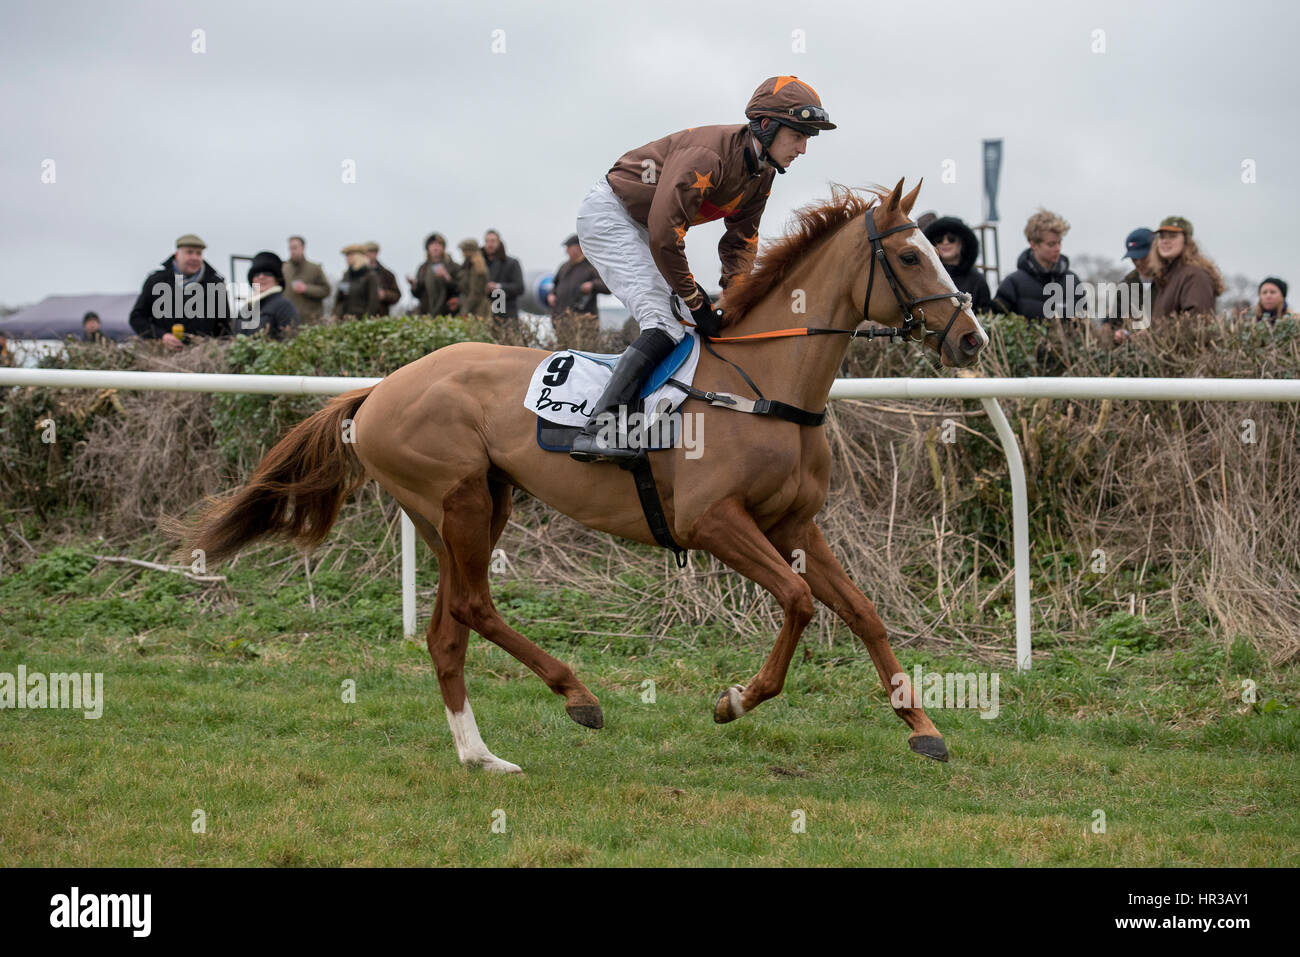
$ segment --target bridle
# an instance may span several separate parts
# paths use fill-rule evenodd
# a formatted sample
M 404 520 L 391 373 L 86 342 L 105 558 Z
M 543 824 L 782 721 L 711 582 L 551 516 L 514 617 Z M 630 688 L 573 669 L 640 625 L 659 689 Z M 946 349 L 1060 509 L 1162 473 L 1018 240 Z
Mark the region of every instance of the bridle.
M 909 221 L 881 232 L 876 230 L 873 207 L 867 211 L 866 226 L 872 253 L 862 317 L 868 319 L 876 263 L 878 259 L 903 316 L 902 327 L 839 329 L 823 327 L 804 327 L 769 331 L 739 336 L 699 336 L 702 347 L 717 359 L 733 367 L 757 396 L 757 400 L 722 392 L 703 391 L 669 377 L 667 381 L 691 397 L 714 405 L 727 406 L 738 411 L 771 416 L 803 426 L 821 426 L 825 419 L 825 411 L 813 412 L 764 397 L 756 384 L 738 364 L 716 352 L 711 343 L 742 343 L 797 336 L 830 335 L 847 335 L 851 338 L 900 337 L 923 343 L 930 336 L 938 336 L 937 347 L 940 351 L 956 319 L 971 302 L 971 295 L 957 291 L 916 298 L 911 297 L 895 273 L 883 246 L 883 238 L 898 232 L 918 227 L 917 222 Z M 958 304 L 942 333 L 925 328 L 923 309 L 917 317 L 912 311 L 920 303 L 955 298 Z M 670 296 L 670 308 L 679 321 L 691 325 L 678 311 L 675 296 Z M 923 331 L 919 337 L 913 334 L 919 330 Z M 666 543 L 656 535 L 661 544 Z
M 938 337 L 937 349 L 941 350 L 953 325 L 963 309 L 971 305 L 970 294 L 956 291 L 917 298 L 912 298 L 896 275 L 883 246 L 883 239 L 892 234 L 920 226 L 911 220 L 878 233 L 874 219 L 874 210 L 881 207 L 871 207 L 866 214 L 867 235 L 872 251 L 862 318 L 868 320 L 877 259 L 903 316 L 901 327 L 839 329 L 820 327 L 803 327 L 737 336 L 701 336 L 701 340 L 710 352 L 709 342 L 736 343 L 794 336 L 845 335 L 854 338 L 903 338 L 920 343 L 932 336 Z M 942 333 L 925 328 L 923 309 L 917 317 L 911 310 L 923 302 L 957 299 L 957 306 Z M 691 325 L 678 311 L 674 300 L 670 299 L 671 308 L 678 321 Z M 914 334 L 919 330 L 923 331 L 920 336 Z
M 958 292 L 938 294 L 917 298 L 912 298 L 896 275 L 883 247 L 883 239 L 895 233 L 919 227 L 916 222 L 910 221 L 890 228 L 882 232 L 877 232 L 873 209 L 867 211 L 866 222 L 867 235 L 872 251 L 868 280 L 863 309 L 863 318 L 868 319 L 876 262 L 880 262 L 884 274 L 903 316 L 902 327 L 873 330 L 874 335 L 904 338 L 923 343 L 928 336 L 938 336 L 938 347 L 941 351 L 953 324 L 963 310 L 971 302 L 969 294 Z M 924 302 L 948 299 L 956 297 L 958 304 L 942 333 L 927 329 L 924 323 L 924 310 L 920 311 L 920 317 L 913 316 L 912 309 Z M 919 329 L 924 332 L 919 337 L 913 334 Z

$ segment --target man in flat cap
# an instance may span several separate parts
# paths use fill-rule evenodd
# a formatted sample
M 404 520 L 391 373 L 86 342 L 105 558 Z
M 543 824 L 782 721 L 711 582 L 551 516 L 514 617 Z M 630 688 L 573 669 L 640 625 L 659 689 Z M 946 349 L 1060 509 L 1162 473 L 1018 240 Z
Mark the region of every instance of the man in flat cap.
M 401 292 L 395 275 L 378 261 L 380 247 L 377 242 L 372 241 L 364 244 L 364 248 L 369 262 L 379 280 L 379 315 L 389 315 L 391 309 L 401 298 Z
M 329 296 L 330 285 L 320 264 L 306 260 L 305 254 L 305 238 L 292 235 L 289 239 L 289 259 L 283 263 L 282 269 L 286 283 L 284 294 L 296 310 L 302 323 L 317 323 L 321 318 L 323 300 Z
M 341 251 L 346 258 L 348 267 L 338 285 L 333 314 L 339 320 L 356 319 L 372 315 L 380 315 L 380 284 L 378 276 L 370 264 L 363 244 L 352 244 L 344 247 Z
M 203 257 L 205 243 L 195 234 L 186 234 L 176 239 L 175 252 L 161 262 L 161 268 L 148 276 L 130 314 L 130 327 L 143 339 L 161 340 L 168 349 L 180 349 L 183 342 L 172 333 L 175 326 L 182 326 L 186 336 L 224 337 L 232 334 L 231 309 L 224 278 Z
M 599 328 L 597 294 L 610 292 L 595 268 L 584 256 L 577 233 L 569 236 L 564 242 L 568 259 L 556 270 L 553 291 L 547 296 L 552 312 L 552 321 L 558 345 L 562 349 L 594 347 Z

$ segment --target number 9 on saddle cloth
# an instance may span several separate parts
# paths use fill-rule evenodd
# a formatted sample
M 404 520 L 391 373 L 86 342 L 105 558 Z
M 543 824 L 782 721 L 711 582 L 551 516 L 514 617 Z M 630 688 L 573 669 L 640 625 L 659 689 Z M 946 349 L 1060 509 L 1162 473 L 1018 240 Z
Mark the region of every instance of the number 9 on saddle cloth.
M 589 420 L 620 356 L 568 350 L 549 354 L 535 369 L 523 404 L 538 417 L 537 442 L 543 450 L 566 453 L 571 450 L 573 440 Z M 675 383 L 691 386 L 701 352 L 696 334 L 689 327 L 684 338 L 652 372 L 641 391 L 642 408 L 611 422 L 629 444 L 651 451 L 674 447 L 680 437 L 680 416 L 676 415 L 687 395 Z

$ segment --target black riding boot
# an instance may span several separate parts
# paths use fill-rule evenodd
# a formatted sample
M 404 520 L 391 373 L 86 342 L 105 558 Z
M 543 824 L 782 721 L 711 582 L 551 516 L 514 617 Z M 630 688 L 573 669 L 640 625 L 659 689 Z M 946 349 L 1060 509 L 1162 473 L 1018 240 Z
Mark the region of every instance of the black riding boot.
M 676 344 L 667 333 L 659 329 L 644 330 L 620 357 L 588 423 L 574 440 L 570 457 L 585 462 L 620 461 L 635 458 L 641 450 L 602 443 L 598 434 L 605 423 L 599 421 L 605 413 L 617 416 L 619 408 L 633 403 L 650 372 L 671 353 Z

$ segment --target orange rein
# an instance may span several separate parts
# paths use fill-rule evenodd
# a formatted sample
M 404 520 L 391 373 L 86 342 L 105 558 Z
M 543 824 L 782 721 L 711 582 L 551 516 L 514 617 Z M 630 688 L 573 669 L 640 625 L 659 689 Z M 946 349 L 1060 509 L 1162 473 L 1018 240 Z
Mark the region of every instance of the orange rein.
M 717 337 L 703 337 L 709 342 L 734 342 L 802 336 L 810 336 L 810 330 L 807 326 L 787 329 L 770 331 L 739 336 Z M 683 321 L 683 324 L 694 328 L 696 323 Z

